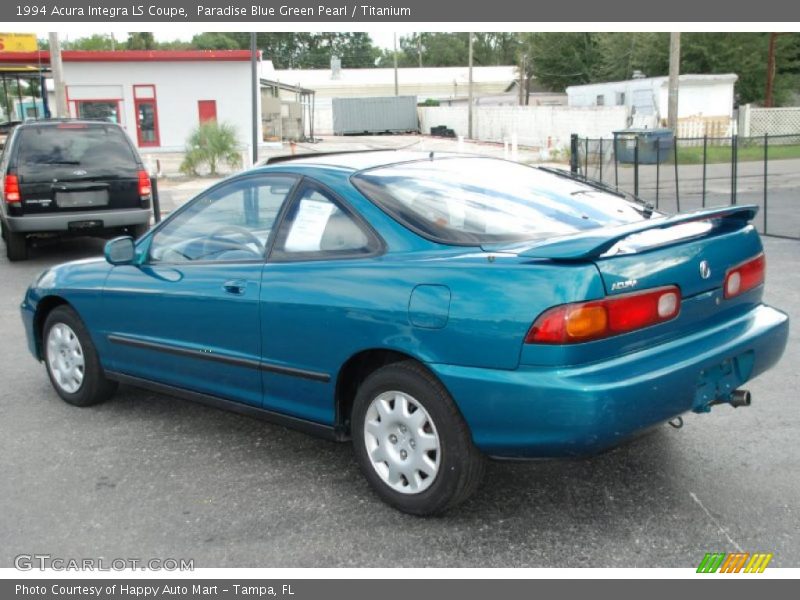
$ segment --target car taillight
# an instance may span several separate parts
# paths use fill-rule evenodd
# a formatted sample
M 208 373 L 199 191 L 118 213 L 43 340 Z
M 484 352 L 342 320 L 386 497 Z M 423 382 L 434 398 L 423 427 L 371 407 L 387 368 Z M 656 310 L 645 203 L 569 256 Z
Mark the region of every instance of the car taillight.
M 141 199 L 149 199 L 151 195 L 152 191 L 151 181 L 148 173 L 144 170 L 140 170 L 138 173 L 138 192 Z
M 678 286 L 667 286 L 659 288 L 592 301 L 560 305 L 547 310 L 536 319 L 525 338 L 525 344 L 563 344 L 585 342 L 609 337 L 648 327 L 675 318 L 680 311 L 681 295 Z
M 741 294 L 764 283 L 765 277 L 765 257 L 763 253 L 751 259 L 727 270 L 724 282 L 724 298 L 731 298 Z
M 21 199 L 18 179 L 16 175 L 12 174 L 6 174 L 4 182 L 4 195 L 6 203 L 10 204 L 13 203 L 19 203 Z

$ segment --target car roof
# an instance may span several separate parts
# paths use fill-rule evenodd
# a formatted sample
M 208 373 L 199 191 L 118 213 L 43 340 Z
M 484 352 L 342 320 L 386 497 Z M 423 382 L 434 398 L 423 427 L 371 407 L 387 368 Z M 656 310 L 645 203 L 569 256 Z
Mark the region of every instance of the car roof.
M 322 167 L 336 167 L 356 171 L 401 163 L 432 159 L 439 157 L 472 157 L 476 155 L 445 152 L 415 151 L 411 150 L 378 149 L 374 150 L 352 151 L 321 153 L 313 153 L 291 156 L 274 157 L 268 160 L 264 166 L 295 165 Z
M 51 119 L 31 119 L 24 121 L 16 126 L 20 128 L 55 126 L 65 124 L 74 125 L 97 126 L 111 126 L 120 127 L 119 124 L 100 119 L 85 119 L 63 118 L 53 118 Z

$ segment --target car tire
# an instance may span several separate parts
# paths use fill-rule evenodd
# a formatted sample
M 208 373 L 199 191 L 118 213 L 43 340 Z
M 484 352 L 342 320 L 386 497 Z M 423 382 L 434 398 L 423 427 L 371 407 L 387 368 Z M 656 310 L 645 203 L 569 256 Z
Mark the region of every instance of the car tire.
M 106 379 L 94 345 L 85 326 L 75 311 L 70 307 L 62 305 L 53 309 L 48 315 L 43 326 L 42 349 L 46 369 L 51 382 L 58 395 L 66 402 L 75 406 L 84 407 L 98 404 L 110 398 L 116 391 L 118 383 Z
M 9 261 L 19 261 L 26 260 L 28 256 L 28 250 L 27 239 L 24 234 L 12 232 L 7 230 L 5 233 L 5 237 L 6 251 Z
M 485 458 L 473 444 L 470 430 L 446 389 L 429 371 L 415 361 L 404 361 L 386 366 L 369 375 L 358 389 L 351 414 L 352 434 L 356 458 L 365 477 L 380 497 L 389 504 L 404 512 L 416 515 L 431 515 L 441 513 L 455 506 L 473 494 L 481 482 L 485 467 Z

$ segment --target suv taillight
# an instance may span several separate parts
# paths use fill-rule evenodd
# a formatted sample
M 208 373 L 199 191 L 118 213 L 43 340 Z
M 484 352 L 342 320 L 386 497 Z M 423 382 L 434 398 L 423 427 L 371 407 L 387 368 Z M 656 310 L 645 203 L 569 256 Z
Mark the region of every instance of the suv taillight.
M 654 289 L 611 297 L 600 300 L 560 305 L 547 310 L 536 319 L 525 338 L 526 344 L 566 344 L 590 341 L 609 337 L 640 329 L 673 319 L 679 314 L 681 301 L 680 289 L 676 286 L 667 286 Z
M 17 176 L 13 174 L 6 174 L 4 181 L 4 196 L 6 203 L 10 204 L 14 203 L 18 203 L 21 201 L 19 185 Z
M 138 173 L 138 191 L 139 195 L 142 200 L 150 199 L 152 191 L 152 187 L 150 178 L 146 170 L 140 170 Z
M 739 295 L 764 283 L 765 277 L 765 257 L 763 253 L 751 259 L 727 270 L 724 282 L 724 298 L 731 298 Z

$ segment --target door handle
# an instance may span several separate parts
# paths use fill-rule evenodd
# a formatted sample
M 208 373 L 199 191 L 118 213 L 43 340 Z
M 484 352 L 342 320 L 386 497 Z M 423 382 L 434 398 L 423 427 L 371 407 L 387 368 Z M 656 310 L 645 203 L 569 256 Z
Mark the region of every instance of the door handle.
M 224 292 L 237 295 L 242 295 L 245 293 L 247 284 L 246 280 L 231 280 L 224 283 L 223 286 Z

